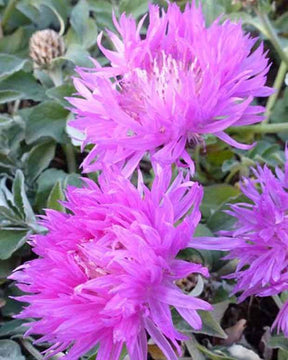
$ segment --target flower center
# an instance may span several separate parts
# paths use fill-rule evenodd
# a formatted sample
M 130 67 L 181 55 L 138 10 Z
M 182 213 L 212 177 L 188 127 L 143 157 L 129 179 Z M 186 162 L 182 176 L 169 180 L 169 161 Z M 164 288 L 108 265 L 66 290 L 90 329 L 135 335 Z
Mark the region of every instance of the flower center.
M 174 97 L 178 95 L 187 96 L 198 96 L 201 90 L 203 79 L 203 72 L 197 58 L 188 61 L 178 60 L 163 51 L 156 57 L 155 57 L 145 69 L 137 68 L 123 76 L 119 83 L 119 104 L 126 113 L 138 122 L 142 123 L 141 118 L 144 117 L 147 111 L 147 106 L 151 106 L 157 110 L 158 106 L 165 105 L 172 102 L 175 102 L 174 106 L 178 105 Z

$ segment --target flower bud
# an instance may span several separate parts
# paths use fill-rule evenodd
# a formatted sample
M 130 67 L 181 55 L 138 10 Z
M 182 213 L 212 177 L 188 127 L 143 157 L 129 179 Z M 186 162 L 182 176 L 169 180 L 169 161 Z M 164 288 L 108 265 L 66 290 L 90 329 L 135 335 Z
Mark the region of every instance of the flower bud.
M 30 40 L 29 46 L 30 56 L 33 60 L 35 65 L 39 67 L 45 67 L 50 65 L 53 59 L 57 58 L 63 55 L 65 50 L 64 40 L 58 33 L 53 30 L 49 29 L 38 31 L 33 34 Z

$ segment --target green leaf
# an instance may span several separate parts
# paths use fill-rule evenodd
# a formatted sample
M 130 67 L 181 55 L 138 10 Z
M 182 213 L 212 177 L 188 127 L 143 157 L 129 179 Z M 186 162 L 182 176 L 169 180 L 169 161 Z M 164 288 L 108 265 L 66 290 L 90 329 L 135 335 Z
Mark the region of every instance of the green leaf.
M 287 86 L 284 92 L 284 96 L 276 102 L 276 104 L 272 111 L 271 116 L 271 122 L 274 123 L 279 123 L 283 122 L 288 121 L 288 88 Z M 286 132 L 282 132 L 277 135 L 284 141 L 288 141 L 288 131 Z
M 54 13 L 58 20 L 60 25 L 60 34 L 63 34 L 65 30 L 65 24 L 67 20 L 69 8 L 68 7 L 68 1 L 64 0 L 40 0 L 40 5 L 47 7 Z
M 204 187 L 204 195 L 202 203 L 200 208 L 203 216 L 208 217 L 212 215 L 221 205 L 225 203 L 229 200 L 239 195 L 240 190 L 230 185 L 226 184 L 217 184 L 213 185 Z
M 1 324 L 0 333 L 0 337 L 4 337 L 10 336 L 16 334 L 23 333 L 25 329 L 26 331 L 27 329 L 27 327 L 25 328 L 22 326 L 23 322 L 23 320 L 15 319 L 17 320 L 11 320 Z M 2 360 L 1 357 L 0 359 Z
M 13 55 L 5 54 L 1 54 L 0 52 L 0 79 L 12 74 L 27 67 L 29 63 L 27 59 L 22 59 L 17 57 Z
M 5 260 L 11 257 L 12 254 L 17 250 L 25 243 L 27 238 L 29 234 L 26 230 L 16 230 L 4 229 L 0 229 L 0 258 L 1 260 Z
M 212 351 L 207 349 L 207 348 L 199 344 L 196 344 L 197 348 L 204 354 L 205 354 L 206 358 L 212 360 L 235 360 L 234 358 L 227 355 L 220 350 L 217 350 L 216 348 L 215 352 Z
M 197 254 L 201 257 L 201 262 L 211 270 L 209 271 L 215 271 L 220 267 L 224 266 L 224 262 L 220 259 L 225 255 L 222 251 L 199 250 L 189 248 L 189 249 L 183 251 L 190 251 L 190 254 L 193 254 L 193 251 L 197 256 Z M 196 229 L 194 234 L 193 237 L 212 237 L 214 236 L 210 229 L 205 225 L 203 224 L 199 224 Z
M 226 340 L 227 336 L 223 329 L 221 327 L 219 323 L 214 319 L 213 315 L 213 311 L 211 312 L 200 310 L 198 312 L 201 318 L 202 322 L 202 329 L 200 330 L 193 330 L 194 333 L 198 333 L 205 334 L 211 336 L 221 338 Z
M 82 186 L 82 182 L 79 174 L 68 174 L 61 170 L 55 169 L 48 169 L 42 173 L 37 180 L 38 187 L 35 200 L 35 207 L 40 213 L 43 208 L 47 208 L 47 199 L 52 189 L 58 181 L 61 183 L 63 190 L 67 187 L 68 184 L 78 187 Z
M 147 12 L 148 8 L 148 1 L 146 0 L 133 0 L 135 1 L 127 0 L 121 0 L 119 6 L 119 12 L 122 13 L 124 12 L 128 14 L 131 14 L 136 18 L 142 15 Z
M 197 348 L 198 343 L 196 339 L 193 335 L 190 335 L 190 339 L 186 341 L 185 340 L 185 344 L 187 348 L 187 349 L 193 360 L 205 360 L 205 358 L 203 355 Z
M 287 351 L 280 349 L 278 351 L 278 355 L 277 360 L 287 360 L 288 358 L 288 351 Z
M 24 176 L 21 170 L 17 170 L 12 189 L 13 191 L 13 198 L 14 204 L 22 215 L 23 215 L 23 219 L 29 224 L 35 223 L 35 216 L 25 191 L 25 187 Z
M 0 39 L 0 52 L 2 53 L 19 54 L 19 53 L 24 51 L 24 54 L 20 55 L 24 55 L 29 52 L 28 51 L 28 44 L 32 31 L 32 29 L 25 27 L 20 27 L 14 32 L 10 35 L 6 35 Z
M 183 250 L 183 254 L 184 258 L 188 259 L 189 258 L 192 262 L 194 256 L 194 260 L 197 260 L 197 255 L 200 259 L 201 263 L 208 267 L 209 267 L 210 270 L 213 266 L 213 261 L 214 263 L 213 256 L 213 252 L 208 250 L 197 250 L 190 248 Z M 203 224 L 198 224 L 198 225 L 193 236 L 194 237 L 211 237 L 215 236 L 213 234 L 207 226 Z
M 39 23 L 40 13 L 39 9 L 36 8 L 32 0 L 27 0 L 24 2 L 19 2 L 17 5 L 17 9 L 29 19 L 34 23 Z M 46 13 L 45 15 L 47 15 Z
M 235 224 L 236 218 L 224 212 L 230 208 L 229 205 L 235 203 L 243 202 L 247 202 L 247 198 L 243 195 L 241 194 L 238 196 L 227 199 L 226 203 L 222 204 L 209 218 L 207 222 L 207 226 L 215 233 L 221 230 L 230 230 L 233 226 Z
M 0 104 L 3 104 L 17 100 L 22 98 L 22 93 L 18 91 L 12 90 L 0 90 Z
M 7 318 L 13 316 L 23 310 L 23 302 L 20 302 L 14 298 L 20 296 L 24 295 L 22 291 L 18 288 L 16 287 L 14 282 L 7 287 L 4 295 L 4 299 L 6 303 L 4 307 L 1 309 L 2 315 L 2 316 Z M 27 318 L 25 322 L 26 324 L 27 322 Z
M 98 30 L 97 25 L 94 19 L 90 18 L 88 18 L 85 24 L 85 33 L 82 37 L 82 40 L 80 37 L 73 28 L 70 28 L 67 34 L 66 38 L 66 42 L 69 44 L 75 43 L 80 45 L 85 49 L 89 49 L 94 45 L 97 43 L 97 38 Z
M 6 260 L 0 260 L 0 279 L 4 279 L 8 277 L 16 267 L 20 264 L 20 258 L 15 256 Z M 0 242 L 1 244 L 1 239 Z
M 280 298 L 283 304 L 284 303 L 287 301 L 288 301 L 288 290 L 287 290 L 283 292 L 282 292 L 280 296 Z
M 42 143 L 33 147 L 28 154 L 24 154 L 26 155 L 24 164 L 25 168 L 25 174 L 31 182 L 35 180 L 49 165 L 55 155 L 55 151 L 56 145 L 54 142 L 50 142 L 46 143 Z
M 85 67 L 92 67 L 93 65 L 92 61 L 90 59 L 90 53 L 84 49 L 82 45 L 76 44 L 70 44 L 64 56 L 57 59 L 65 59 L 70 61 L 75 65 Z
M 17 3 L 17 9 L 29 19 L 32 23 L 36 25 L 35 28 L 38 29 L 52 28 L 56 28 L 59 22 L 57 15 L 49 7 L 43 6 L 38 1 L 38 5 L 36 0 L 25 0 L 25 2 L 22 1 Z
M 0 359 L 3 360 L 25 360 L 25 358 L 21 353 L 21 349 L 19 345 L 15 342 L 11 340 L 0 340 Z
M 26 142 L 30 144 L 42 138 L 51 138 L 60 143 L 65 142 L 65 133 L 66 119 L 69 113 L 67 110 L 63 109 L 63 107 L 57 103 L 52 101 L 47 101 L 38 105 L 33 108 L 28 119 L 26 130 Z
M 203 311 L 201 310 L 197 311 L 200 316 L 202 320 L 202 329 L 200 330 L 195 330 L 180 316 L 176 310 L 172 310 L 172 313 L 173 321 L 177 329 L 183 332 L 191 332 L 195 333 L 204 334 L 224 339 L 228 338 L 226 334 L 219 324 L 214 318 L 213 316 L 213 312 Z
M 112 14 L 113 8 L 111 3 L 103 0 L 87 0 L 87 1 L 89 5 L 89 9 L 93 12 L 95 17 L 96 17 L 96 21 L 99 27 L 103 28 L 107 28 L 113 30 L 115 30 L 112 19 Z
M 48 169 L 42 173 L 37 180 L 38 187 L 35 199 L 35 208 L 41 213 L 42 209 L 47 207 L 47 199 L 52 189 L 56 182 L 61 181 L 59 182 L 63 182 L 67 175 L 64 171 L 56 169 Z
M 84 37 L 86 33 L 86 25 L 87 21 L 89 18 L 89 8 L 88 4 L 86 0 L 80 0 L 72 10 L 70 20 L 72 28 L 74 29 L 79 37 L 79 40 L 82 41 L 84 40 Z
M 4 226 L 9 226 L 16 223 L 20 221 L 18 214 L 15 214 L 7 205 L 5 206 L 0 206 L 0 218 L 2 222 L 2 226 L 4 221 L 6 225 Z M 1 218 L 2 216 L 2 220 Z
M 213 234 L 207 226 L 203 224 L 198 224 L 198 226 L 196 228 L 195 232 L 193 236 L 196 237 L 212 237 L 213 235 Z
M 0 81 L 0 91 L 6 90 L 15 91 L 21 93 L 21 99 L 27 99 L 37 101 L 41 101 L 45 98 L 45 94 L 44 90 L 41 85 L 39 85 L 35 79 L 32 74 L 25 72 L 21 70 L 5 78 L 4 80 Z
M 278 348 L 283 350 L 288 351 L 288 339 L 281 335 L 277 335 L 270 338 L 268 342 L 268 346 L 274 349 L 274 348 Z
M 63 84 L 63 85 L 49 89 L 46 91 L 46 95 L 50 98 L 57 101 L 62 107 L 67 107 L 72 105 L 66 100 L 65 101 L 65 97 L 69 97 L 72 96 L 73 93 L 75 93 L 75 87 L 71 84 Z
M 214 0 L 201 0 L 202 6 L 203 11 L 205 20 L 206 20 L 206 24 L 209 25 L 217 18 L 224 13 L 225 13 L 225 8 L 216 1 Z
M 49 195 L 47 202 L 47 205 L 49 209 L 52 209 L 57 210 L 63 212 L 65 212 L 65 208 L 59 202 L 59 200 L 64 200 L 65 198 L 65 196 L 60 181 L 57 181 Z

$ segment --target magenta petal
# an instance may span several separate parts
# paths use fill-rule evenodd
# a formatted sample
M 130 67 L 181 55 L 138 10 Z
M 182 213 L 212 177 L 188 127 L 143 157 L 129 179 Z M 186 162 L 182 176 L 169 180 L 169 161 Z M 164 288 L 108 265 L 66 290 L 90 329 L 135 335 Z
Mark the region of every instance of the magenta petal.
M 221 23 L 217 19 L 211 26 L 206 27 L 201 7 L 197 7 L 194 3 L 186 6 L 183 13 L 175 3 L 169 3 L 166 12 L 155 5 L 149 6 L 149 18 L 146 36 L 140 35 L 145 15 L 138 23 L 129 15 L 122 14 L 118 21 L 113 14 L 113 20 L 118 33 L 107 31 L 107 36 L 114 45 L 115 50 L 106 49 L 102 43 L 102 32 L 98 37 L 98 46 L 110 65 L 102 67 L 96 62 L 93 69 L 76 68 L 79 78 L 74 81 L 78 91 L 77 95 L 68 99 L 73 107 L 76 119 L 68 124 L 83 133 L 82 149 L 89 143 L 97 146 L 83 163 L 84 172 L 89 172 L 101 169 L 104 164 L 111 166 L 115 165 L 122 170 L 126 166 L 125 175 L 129 176 L 147 153 L 153 164 L 157 163 L 163 166 L 175 164 L 180 168 L 186 166 L 193 175 L 196 167 L 186 149 L 188 144 L 203 142 L 203 134 L 213 134 L 232 146 L 242 149 L 250 149 L 251 145 L 240 144 L 224 133 L 231 126 L 241 126 L 257 123 L 263 120 L 263 108 L 253 104 L 253 99 L 260 96 L 265 97 L 270 95 L 272 90 L 265 85 L 269 65 L 262 44 L 256 47 L 256 41 L 245 34 L 240 23 L 225 22 Z M 120 153 L 125 157 L 120 160 L 116 155 Z
M 163 353 L 167 358 L 167 360 L 177 360 L 176 354 L 167 340 L 153 323 L 152 321 L 147 318 L 148 319 L 144 319 L 145 328 L 150 335 L 151 337 L 154 341 L 157 346 L 161 349 Z
M 109 359 L 118 360 L 124 345 L 133 359 L 144 360 L 147 356 L 147 330 L 169 358 L 176 359 L 172 345 L 180 353 L 179 341 L 187 338 L 174 327 L 171 314 L 171 306 L 176 305 L 195 311 L 199 309 L 210 309 L 209 305 L 202 300 L 184 295 L 175 285 L 175 281 L 191 273 L 200 273 L 208 277 L 208 270 L 198 265 L 176 259 L 177 253 L 186 247 L 200 219 L 199 207 L 203 193 L 202 188 L 181 172 L 173 180 L 171 167 L 161 168 L 158 163 L 155 167 L 155 179 L 151 190 L 145 186 L 142 174 L 138 172 L 138 182 L 137 187 L 121 174 L 117 166 L 111 169 L 105 167 L 96 184 L 90 179 L 83 179 L 83 187 L 77 188 L 71 186 L 66 189 L 66 200 L 61 203 L 69 211 L 65 214 L 54 210 L 47 210 L 46 215 L 41 218 L 41 225 L 47 228 L 46 235 L 35 235 L 30 239 L 33 250 L 39 257 L 17 268 L 11 277 L 17 281 L 17 286 L 27 293 L 16 299 L 28 303 L 18 318 L 35 318 L 28 325 L 27 335 L 33 334 L 40 335 L 36 343 L 51 343 L 50 348 L 46 352 L 47 357 L 60 351 L 67 351 L 66 358 L 70 360 L 77 360 L 93 347 L 99 346 L 97 360 Z M 179 225 L 179 216 L 185 215 L 185 220 Z M 196 327 L 197 317 L 195 313 L 194 318 Z M 123 160 L 121 153 L 117 159 Z M 187 211 L 193 207 L 192 213 Z

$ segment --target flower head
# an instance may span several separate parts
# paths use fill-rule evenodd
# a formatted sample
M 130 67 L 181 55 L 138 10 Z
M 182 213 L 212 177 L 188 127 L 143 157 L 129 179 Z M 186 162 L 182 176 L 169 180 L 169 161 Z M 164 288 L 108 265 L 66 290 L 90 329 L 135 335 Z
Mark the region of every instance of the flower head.
M 42 68 L 51 66 L 53 59 L 57 58 L 63 55 L 65 51 L 65 46 L 64 42 L 63 37 L 53 30 L 51 29 L 46 29 L 44 30 L 36 31 L 32 36 L 29 43 L 29 49 L 30 55 L 34 62 L 34 66 Z
M 122 348 L 125 343 L 132 360 L 145 360 L 147 356 L 146 332 L 150 335 L 169 360 L 177 359 L 171 344 L 180 352 L 177 341 L 186 338 L 174 328 L 169 306 L 174 306 L 181 316 L 193 327 L 197 329 L 201 328 L 201 320 L 196 309 L 210 310 L 211 306 L 203 300 L 183 294 L 174 281 L 194 272 L 208 276 L 208 271 L 200 265 L 176 259 L 176 254 L 187 245 L 200 218 L 199 206 L 202 196 L 202 190 L 197 183 L 190 182 L 179 174 L 169 187 L 170 177 L 161 171 L 156 177 L 151 190 L 144 186 L 140 175 L 137 188 L 124 178 L 106 170 L 101 176 L 99 186 L 90 180 L 86 180 L 86 188 L 69 188 L 67 192 L 67 200 L 64 204 L 71 213 L 67 214 L 49 210 L 41 223 L 48 229 L 47 235 L 36 235 L 32 240 L 33 250 L 40 258 L 31 261 L 19 268 L 12 276 L 18 283 L 19 288 L 28 293 L 18 299 L 30 303 L 20 316 L 38 319 L 29 324 L 28 334 L 32 333 L 42 335 L 38 342 L 46 341 L 53 344 L 48 351 L 49 356 L 68 349 L 67 359 L 76 360 L 94 346 L 99 345 L 97 360 L 109 359 L 118 360 Z M 180 221 L 188 213 L 184 220 Z
M 240 126 L 255 123 L 262 120 L 263 107 L 252 105 L 253 98 L 270 95 L 271 91 L 265 84 L 268 68 L 262 44 L 255 49 L 256 40 L 244 34 L 241 25 L 226 20 L 222 25 L 217 19 L 211 26 L 206 27 L 201 9 L 196 7 L 193 1 L 193 5 L 187 5 L 183 14 L 176 4 L 169 4 L 167 12 L 151 5 L 149 11 L 149 24 L 145 38 L 140 34 L 145 17 L 137 25 L 134 19 L 123 14 L 119 22 L 114 18 L 114 23 L 120 35 L 107 31 L 108 36 L 114 45 L 115 51 L 108 50 L 101 45 L 101 34 L 99 40 L 99 46 L 111 65 L 103 68 L 95 60 L 95 68 L 89 69 L 77 68 L 79 77 L 74 79 L 74 84 L 78 92 L 77 96 L 69 99 L 74 108 L 76 119 L 69 124 L 83 132 L 86 138 L 82 145 L 95 144 L 94 148 L 89 154 L 83 164 L 85 172 L 102 169 L 103 164 L 116 164 L 123 168 L 124 174 L 129 175 L 135 168 L 145 153 L 149 153 L 153 161 L 163 164 L 184 161 L 193 169 L 193 164 L 187 151 L 188 147 L 201 140 L 204 134 L 213 134 L 232 146 L 247 149 L 249 145 L 239 144 L 224 132 L 230 126 Z
M 252 295 L 262 296 L 270 296 L 278 294 L 288 289 L 288 185 L 288 165 L 286 161 L 285 172 L 277 168 L 275 176 L 267 166 L 257 168 L 253 170 L 254 175 L 252 179 L 244 179 L 241 186 L 242 193 L 249 199 L 249 203 L 240 203 L 231 205 L 228 213 L 236 218 L 236 222 L 232 231 L 221 231 L 226 237 L 218 240 L 218 249 L 231 250 L 226 259 L 239 259 L 235 273 L 228 276 L 237 280 L 233 293 L 241 292 L 240 301 Z M 274 325 L 278 324 L 278 328 L 283 330 L 288 337 L 287 312 L 287 303 L 279 314 Z M 215 238 L 213 246 L 217 246 Z M 206 243 L 206 248 L 210 247 Z

